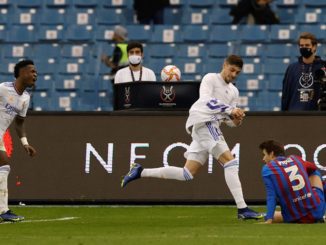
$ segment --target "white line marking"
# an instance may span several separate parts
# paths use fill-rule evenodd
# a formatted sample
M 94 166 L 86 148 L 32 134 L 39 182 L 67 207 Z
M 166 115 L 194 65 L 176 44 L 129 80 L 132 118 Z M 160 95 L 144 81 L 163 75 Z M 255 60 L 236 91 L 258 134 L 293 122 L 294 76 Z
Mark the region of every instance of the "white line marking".
M 62 218 L 48 219 L 32 220 L 24 220 L 20 222 L 16 222 L 19 223 L 28 223 L 41 222 L 45 222 L 60 221 L 64 221 L 76 219 L 80 218 L 78 217 L 64 217 Z M 16 223 L 14 222 L 4 222 L 0 223 L 1 224 L 7 224 Z

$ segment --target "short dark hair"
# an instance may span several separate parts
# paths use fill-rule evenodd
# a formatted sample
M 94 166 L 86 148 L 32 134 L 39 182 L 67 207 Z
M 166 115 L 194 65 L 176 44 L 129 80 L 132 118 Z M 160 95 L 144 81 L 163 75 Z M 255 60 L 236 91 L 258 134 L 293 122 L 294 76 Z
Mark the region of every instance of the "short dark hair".
M 34 62 L 31 60 L 23 60 L 19 62 L 15 65 L 14 70 L 14 74 L 15 78 L 18 78 L 19 77 L 19 73 L 20 69 L 25 67 L 29 65 L 34 65 Z
M 128 54 L 130 50 L 134 48 L 140 48 L 142 54 L 143 52 L 143 45 L 139 42 L 138 42 L 132 41 L 134 42 L 129 42 L 127 46 L 127 52 Z
M 269 154 L 272 152 L 274 152 L 274 155 L 277 156 L 284 156 L 285 154 L 284 145 L 279 142 L 278 142 L 274 140 L 268 140 L 263 142 L 259 145 L 259 149 L 264 150 Z
M 300 39 L 310 39 L 312 44 L 313 46 L 314 44 L 314 46 L 318 44 L 316 36 L 314 34 L 307 32 L 302 32 L 299 37 L 298 41 L 298 45 L 300 45 Z
M 234 54 L 230 55 L 225 59 L 225 62 L 231 65 L 234 65 L 242 69 L 244 61 L 243 63 L 243 61 L 241 57 L 236 55 L 232 55 Z

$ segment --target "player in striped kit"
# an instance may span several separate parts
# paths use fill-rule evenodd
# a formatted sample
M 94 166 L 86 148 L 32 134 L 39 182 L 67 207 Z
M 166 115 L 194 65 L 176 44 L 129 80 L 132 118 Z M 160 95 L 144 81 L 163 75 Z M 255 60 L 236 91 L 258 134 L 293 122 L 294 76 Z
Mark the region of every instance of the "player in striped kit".
M 321 176 L 315 164 L 305 161 L 298 156 L 291 155 L 286 158 L 283 145 L 273 140 L 269 140 L 260 144 L 259 148 L 263 151 L 263 160 L 266 164 L 263 166 L 262 173 L 263 180 L 266 188 L 267 196 L 267 213 L 265 219 L 265 223 L 278 223 L 282 222 L 291 223 L 309 223 L 324 222 L 323 217 L 325 213 L 325 198 Z M 278 200 L 282 211 L 275 211 L 277 202 Z
M 228 146 L 220 129 L 220 125 L 224 123 L 232 127 L 239 126 L 246 115 L 243 110 L 237 107 L 239 91 L 232 83 L 239 75 L 243 66 L 243 61 L 240 56 L 230 55 L 225 60 L 221 73 L 208 73 L 203 78 L 200 87 L 200 97 L 192 106 L 189 111 L 189 116 L 186 125 L 186 130 L 192 137 L 192 141 L 185 155 L 187 160 L 183 168 L 171 166 L 149 169 L 143 169 L 140 164 L 133 164 L 131 170 L 124 177 L 120 186 L 125 187 L 129 182 L 140 178 L 149 177 L 185 181 L 192 180 L 197 172 L 206 162 L 209 154 L 212 154 L 217 161 L 224 167 L 225 180 L 238 208 L 238 219 L 256 219 L 263 218 L 263 215 L 248 208 L 243 196 L 241 183 L 239 177 L 239 164 L 238 159 L 234 158 Z
M 25 130 L 24 121 L 29 106 L 30 96 L 28 92 L 24 89 L 34 86 L 37 79 L 37 72 L 32 60 L 24 60 L 17 63 L 14 69 L 14 73 L 16 80 L 12 82 L 5 82 L 0 84 L 0 221 L 9 221 L 14 222 L 23 220 L 25 218 L 14 214 L 8 207 L 8 177 L 10 170 L 9 159 L 7 155 L 3 140 L 3 136 L 6 131 L 13 121 L 15 121 L 16 127 L 16 131 L 27 154 L 33 157 L 36 153 L 35 149 L 30 145 L 28 143 Z

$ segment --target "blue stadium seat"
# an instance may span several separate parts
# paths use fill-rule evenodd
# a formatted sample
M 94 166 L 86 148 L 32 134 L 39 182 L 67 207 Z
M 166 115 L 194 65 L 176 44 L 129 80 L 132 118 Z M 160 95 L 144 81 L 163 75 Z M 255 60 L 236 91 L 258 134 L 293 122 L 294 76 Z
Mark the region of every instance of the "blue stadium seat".
M 242 68 L 242 73 L 248 75 L 252 75 L 257 74 L 255 75 L 262 74 L 262 68 L 261 59 L 259 58 L 245 58 L 244 61 L 243 70 Z
M 181 24 L 180 17 L 181 16 L 183 15 L 183 8 L 169 7 L 165 7 L 163 11 L 164 20 L 164 24 L 169 25 L 177 25 Z
M 289 44 L 285 44 L 281 43 L 283 44 L 271 44 L 265 45 L 266 50 L 265 54 L 267 58 L 287 58 L 292 59 L 297 52 L 298 52 L 297 49 L 298 49 L 296 45 Z
M 202 43 L 206 42 L 208 38 L 208 26 L 205 26 L 187 25 L 183 27 L 183 39 L 185 42 Z
M 314 10 L 309 10 L 309 11 L 305 9 L 300 9 L 296 15 L 295 16 L 295 23 L 302 24 L 318 24 L 322 22 L 322 15 L 318 13 Z
M 322 0 L 302 0 L 302 4 L 306 7 L 311 8 L 320 8 L 318 7 L 325 8 L 326 6 L 326 1 Z
M 305 25 L 299 25 L 298 30 L 300 33 L 303 32 L 308 32 L 313 33 L 320 42 L 323 42 L 326 38 L 326 29 L 324 24 L 312 25 L 307 25 L 303 24 Z
M 38 75 L 47 75 L 51 77 L 54 77 L 58 70 L 58 61 L 56 61 L 53 59 L 39 58 L 35 58 L 34 61 L 34 63 L 37 69 Z
M 204 44 L 179 44 L 177 48 L 177 54 L 176 52 L 177 57 L 186 58 L 202 58 L 207 56 L 207 52 L 206 47 Z
M 233 46 L 223 43 L 219 44 L 208 44 L 208 50 L 207 55 L 210 57 L 221 58 L 225 59 L 224 58 L 233 52 Z
M 149 68 L 153 70 L 157 77 L 157 80 L 161 80 L 160 75 L 162 69 L 167 65 L 171 65 L 172 63 L 171 59 L 147 59 L 149 60 L 144 60 L 144 66 Z
M 38 75 L 38 80 L 37 78 L 36 84 L 34 89 L 35 91 L 39 91 L 52 92 L 54 89 L 54 84 L 55 82 L 54 77 L 52 77 L 48 75 Z M 38 68 L 37 66 L 36 68 Z
M 131 40 L 143 42 L 147 42 L 151 40 L 152 30 L 151 26 L 149 25 L 127 25 L 126 28 L 128 32 L 128 39 Z
M 154 30 L 152 37 L 151 42 L 168 43 L 180 42 L 182 41 L 181 32 L 181 26 L 160 25 L 155 25 Z
M 72 0 L 72 3 L 75 7 L 80 8 L 96 8 L 98 5 L 98 0 L 86 0 L 88 1 L 82 0 Z
M 192 7 L 199 8 L 212 8 L 214 6 L 215 2 L 215 0 L 200 0 L 202 1 L 194 0 L 188 0 L 188 5 Z
M 224 61 L 225 57 L 223 58 L 208 58 L 203 65 L 203 70 L 202 74 L 213 73 L 217 73 L 221 71 Z
M 176 66 L 180 69 L 182 75 L 183 74 L 202 74 L 203 72 L 203 67 L 202 60 L 198 58 L 179 58 L 174 61 Z
M 40 0 L 15 0 L 16 4 L 17 7 L 20 8 L 41 8 L 42 6 L 42 1 Z
M 60 56 L 61 58 L 61 47 L 57 44 L 50 44 L 42 43 L 44 44 L 39 43 L 37 44 L 35 44 L 33 48 L 33 59 L 36 58 L 44 60 L 52 59 L 57 60 Z
M 31 105 L 33 110 L 40 111 L 49 111 L 51 107 L 51 92 L 47 91 L 33 91 L 33 92 L 31 96 L 31 101 L 30 105 Z
M 34 26 L 30 26 L 20 25 L 18 26 L 12 26 L 10 30 L 10 33 L 7 33 L 6 41 L 8 42 L 15 43 L 32 43 L 36 41 L 36 31 Z
M 264 64 L 264 74 L 268 75 L 271 74 L 278 74 L 282 75 L 286 73 L 285 72 L 290 62 L 290 60 L 288 59 L 267 59 Z
M 123 9 L 99 9 L 96 13 L 95 19 L 96 17 L 96 23 L 100 25 L 124 25 L 126 22 L 126 17 L 122 14 L 125 13 L 121 10 Z
M 231 8 L 236 5 L 237 5 L 237 2 L 239 1 L 230 0 L 232 1 L 228 0 L 216 0 L 217 3 L 215 3 L 219 6 L 223 8 Z
M 3 57 L 8 58 L 27 58 L 31 59 L 33 52 L 31 45 L 13 44 L 5 44 L 3 47 L 2 53 Z
M 11 75 L 11 77 L 14 72 L 14 67 L 17 62 L 17 58 L 13 59 L 14 58 L 9 59 L 9 58 L 7 59 L 2 59 L 0 69 L 0 74 L 3 75 L 7 75 L 5 76 Z
M 182 15 L 181 23 L 185 25 L 193 25 L 197 24 L 200 25 L 209 24 L 209 19 L 208 12 L 207 10 L 195 9 L 189 8 L 185 8 Z
M 172 58 L 176 55 L 177 49 L 176 51 L 176 46 L 173 44 L 152 44 L 146 48 L 146 53 L 148 53 L 151 58 Z
M 272 25 L 271 28 L 270 38 L 271 42 L 288 42 L 293 43 L 297 41 L 298 36 L 296 27 L 292 25 Z
M 214 42 L 222 42 L 222 43 L 235 41 L 240 39 L 238 38 L 240 30 L 237 25 L 217 25 L 212 27 L 211 28 L 211 33 L 210 31 L 209 41 Z
M 291 8 L 278 8 L 276 12 L 281 24 L 293 24 L 295 20 L 296 10 Z
M 268 90 L 271 91 L 282 91 L 283 81 L 284 75 L 280 74 L 275 74 L 277 75 L 272 74 L 274 75 L 269 75 L 267 79 L 268 79 Z
M 40 24 L 43 25 L 63 25 L 67 22 L 65 21 L 66 15 L 66 11 L 65 11 L 62 9 L 56 9 L 51 8 L 49 9 L 45 8 L 41 13 L 40 20 Z
M 111 41 L 113 37 L 114 33 L 114 26 L 98 26 L 95 30 L 95 37 L 97 41 Z
M 63 44 L 62 47 L 62 57 L 75 58 L 81 57 L 86 58 L 90 57 L 91 53 L 90 50 L 90 46 L 86 44 L 82 45 L 83 44 Z
M 70 75 L 66 75 L 62 76 L 57 76 L 56 83 L 55 81 L 54 87 L 56 91 L 76 91 L 81 90 L 82 86 L 82 80 L 80 76 Z
M 57 26 L 51 25 L 49 26 L 40 26 L 38 35 L 37 37 L 39 41 L 44 42 L 59 42 L 63 40 L 63 27 L 61 26 Z
M 228 24 L 228 25 L 232 23 L 233 19 L 233 17 L 229 14 L 230 10 L 231 9 L 225 8 L 214 8 L 211 13 L 209 17 L 210 19 L 210 24 L 215 25 Z
M 80 59 L 72 59 L 64 58 L 66 59 L 62 59 L 59 64 L 59 73 L 62 75 L 79 75 L 83 74 L 86 70 L 86 65 L 84 61 Z
M 16 9 L 14 12 L 14 13 L 11 18 L 12 25 L 13 24 L 18 25 L 34 25 L 38 24 L 38 20 L 39 16 L 38 11 L 41 11 L 37 9 Z
M 14 8 L 12 7 L 2 7 L 2 5 L 0 5 L 0 24 L 7 25 L 7 24 L 12 23 L 15 17 Z
M 61 1 L 55 0 L 45 0 L 45 6 L 49 8 L 69 8 L 72 4 L 72 0 L 59 0 Z
M 57 111 L 71 111 L 78 110 L 79 103 L 80 99 L 78 96 L 77 92 L 65 92 L 61 91 L 59 92 L 53 92 L 51 96 L 51 105 L 50 110 Z
M 263 54 L 263 47 L 262 45 L 250 44 L 241 44 L 240 47 L 239 53 L 241 57 L 261 57 Z
M 276 2 L 276 6 L 279 8 L 296 8 L 301 4 L 301 0 L 290 0 L 292 1 L 286 0 L 277 0 Z
M 93 27 L 91 26 L 84 26 L 76 25 L 72 25 L 68 27 L 65 34 L 66 40 L 74 42 L 80 42 L 84 43 L 89 42 L 93 42 Z
M 236 81 L 236 86 L 239 90 L 240 91 L 248 91 L 246 92 L 253 91 L 261 91 L 265 89 L 266 85 L 264 80 L 259 77 L 259 75 L 247 75 L 243 74 L 239 76 Z
M 265 25 L 244 25 L 241 30 L 240 37 L 242 41 L 242 42 L 255 43 L 265 43 L 269 41 L 269 35 L 270 29 L 269 31 L 269 26 Z

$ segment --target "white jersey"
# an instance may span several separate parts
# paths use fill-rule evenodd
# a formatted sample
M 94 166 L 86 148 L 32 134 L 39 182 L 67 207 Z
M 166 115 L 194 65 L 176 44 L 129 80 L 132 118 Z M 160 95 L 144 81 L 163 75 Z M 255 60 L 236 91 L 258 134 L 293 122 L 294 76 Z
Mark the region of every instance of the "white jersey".
M 199 98 L 192 106 L 189 111 L 189 116 L 186 125 L 187 132 L 189 133 L 189 128 L 195 124 L 207 122 L 212 121 L 216 121 L 220 123 L 225 120 L 229 126 L 233 125 L 226 121 L 230 121 L 229 115 L 230 115 L 232 110 L 236 107 L 238 101 L 239 93 L 238 89 L 231 83 L 226 83 L 219 73 L 207 73 L 203 78 L 200 87 L 200 94 Z
M 28 92 L 24 91 L 22 95 L 18 94 L 14 87 L 14 82 L 5 82 L 0 84 L 0 133 L 1 141 L 5 132 L 8 128 L 14 119 L 17 114 L 22 117 L 26 117 L 27 111 L 29 106 L 30 96 Z
M 140 75 L 140 71 L 131 71 L 129 67 L 130 66 L 118 70 L 118 71 L 115 76 L 114 81 L 115 84 L 130 82 L 133 82 L 132 74 L 133 72 L 134 80 L 135 81 L 139 81 Z M 156 81 L 156 77 L 154 72 L 150 69 L 145 67 L 142 67 L 142 72 L 141 81 Z

